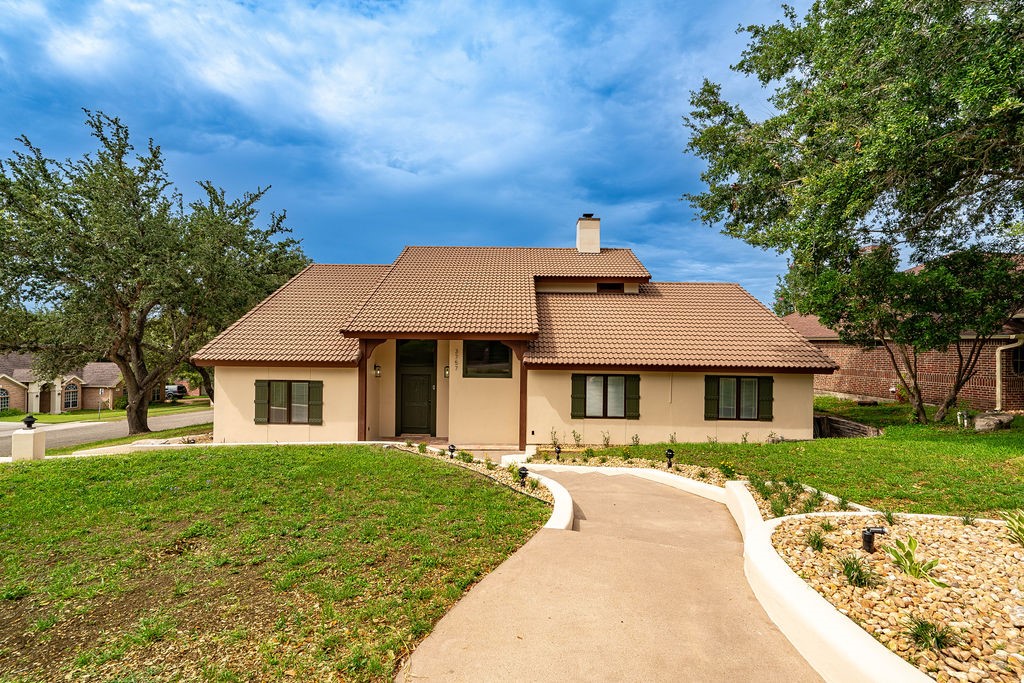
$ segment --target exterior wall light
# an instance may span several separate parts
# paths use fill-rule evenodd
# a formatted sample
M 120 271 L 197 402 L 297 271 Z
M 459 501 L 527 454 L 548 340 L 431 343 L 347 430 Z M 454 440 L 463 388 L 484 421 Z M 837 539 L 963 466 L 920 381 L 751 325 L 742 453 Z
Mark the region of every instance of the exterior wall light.
M 449 444 L 448 449 L 450 459 L 453 459 L 456 451 L 456 446 L 453 444 Z
M 518 474 L 519 480 L 521 486 L 525 486 L 526 478 L 528 474 L 528 470 L 525 466 L 521 466 L 518 470 Z
M 449 378 L 450 376 L 450 366 L 445 365 L 444 370 L 444 378 Z
M 674 457 L 674 453 L 673 449 L 669 448 L 665 452 L 667 466 L 668 470 L 672 468 L 672 461 Z
M 887 530 L 883 527 L 865 527 L 862 532 L 862 549 L 869 553 L 873 553 L 875 550 L 874 544 L 875 540 L 875 535 L 880 534 L 887 534 Z
M 375 377 L 381 377 L 382 372 L 382 368 L 379 364 L 375 364 L 373 368 Z

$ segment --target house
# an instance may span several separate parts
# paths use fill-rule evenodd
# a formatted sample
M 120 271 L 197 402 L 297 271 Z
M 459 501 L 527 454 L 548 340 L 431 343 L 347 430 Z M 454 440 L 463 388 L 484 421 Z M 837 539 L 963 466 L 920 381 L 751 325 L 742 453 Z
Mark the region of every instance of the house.
M 388 265 L 311 265 L 201 349 L 192 361 L 215 368 L 214 440 L 218 442 L 317 442 L 435 436 L 457 444 L 513 446 L 572 441 L 574 431 L 587 444 L 644 442 L 764 439 L 772 435 L 792 439 L 812 438 L 813 375 L 832 372 L 835 364 L 735 283 L 657 283 L 631 250 L 600 248 L 600 220 L 586 213 L 577 223 L 577 248 L 407 247 Z
M 34 357 L 30 354 L 8 353 L 0 355 L 0 410 L 11 408 L 30 413 L 59 413 L 78 409 L 95 410 L 101 406 L 105 409 L 112 408 L 116 397 L 123 395 L 123 384 L 120 371 L 113 362 L 95 362 L 89 363 L 60 378 L 38 378 L 32 369 Z
M 839 369 L 830 375 L 815 375 L 814 391 L 852 398 L 893 398 L 899 383 L 888 354 L 882 346 L 866 349 L 842 342 L 838 333 L 822 325 L 817 316 L 792 313 L 782 319 L 835 361 Z M 976 373 L 960 392 L 960 397 L 977 410 L 1024 410 L 1024 320 L 1014 318 L 996 335 L 984 345 Z M 926 403 L 937 404 L 944 400 L 957 367 L 956 348 L 945 351 L 926 352 L 919 355 L 918 381 Z M 973 336 L 968 332 L 962 338 L 969 339 Z

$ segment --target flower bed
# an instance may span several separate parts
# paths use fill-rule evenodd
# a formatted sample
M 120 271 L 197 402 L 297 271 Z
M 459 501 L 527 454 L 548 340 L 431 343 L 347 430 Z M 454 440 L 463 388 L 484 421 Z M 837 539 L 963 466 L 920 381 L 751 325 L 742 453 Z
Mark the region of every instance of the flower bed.
M 1007 539 L 1007 528 L 1003 523 L 899 514 L 891 526 L 882 515 L 837 515 L 824 517 L 799 517 L 783 520 L 773 534 L 773 544 L 785 562 L 815 590 L 884 645 L 937 680 L 1021 682 L 1024 678 L 1024 547 Z M 917 561 L 938 560 L 929 575 L 946 587 L 906 574 L 882 548 L 898 540 L 907 543 L 912 536 L 918 542 Z M 889 535 L 876 537 L 878 550 L 870 555 L 861 549 L 861 529 L 866 526 L 887 526 Z M 859 559 L 862 574 L 872 586 L 854 587 L 841 567 L 842 558 L 856 566 Z
M 510 471 L 519 467 L 506 468 L 487 460 L 478 460 L 465 451 L 459 451 L 453 459 L 447 454 L 428 448 L 421 452 L 417 446 L 398 446 L 393 447 L 411 453 L 416 453 L 462 467 L 476 472 L 524 494 L 529 495 L 550 504 L 555 501 L 549 489 L 532 479 L 527 480 L 526 485 L 520 485 L 518 476 Z
M 583 452 L 567 452 L 563 451 L 557 461 L 554 453 L 542 451 L 532 458 L 532 462 L 551 465 L 594 466 L 608 467 L 649 468 L 668 472 L 723 488 L 729 478 L 736 478 L 734 472 L 728 479 L 723 473 L 720 469 L 681 463 L 674 463 L 671 469 L 667 468 L 665 460 L 650 460 L 645 458 L 601 456 L 590 456 Z

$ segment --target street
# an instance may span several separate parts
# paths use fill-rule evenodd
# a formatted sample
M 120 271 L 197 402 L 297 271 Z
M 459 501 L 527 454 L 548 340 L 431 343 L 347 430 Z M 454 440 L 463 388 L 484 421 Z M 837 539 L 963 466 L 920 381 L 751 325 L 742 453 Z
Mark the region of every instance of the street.
M 58 448 L 108 439 L 123 437 L 128 435 L 128 428 L 126 420 L 105 422 L 83 422 L 39 426 L 35 428 L 46 432 L 46 449 Z M 150 417 L 149 424 L 151 430 L 157 431 L 211 422 L 213 418 L 212 410 L 201 411 Z M 0 423 L 0 457 L 7 457 L 11 455 L 11 432 L 24 426 L 20 423 Z M 146 439 L 146 434 L 139 434 L 138 439 Z

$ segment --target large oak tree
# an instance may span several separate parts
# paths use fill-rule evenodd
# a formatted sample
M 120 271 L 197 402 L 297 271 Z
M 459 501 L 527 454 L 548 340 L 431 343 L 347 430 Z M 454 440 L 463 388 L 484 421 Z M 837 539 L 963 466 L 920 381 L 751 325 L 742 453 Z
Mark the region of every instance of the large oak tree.
M 58 161 L 48 158 L 24 136 L 19 139 L 23 148 L 0 164 L 0 350 L 35 352 L 37 369 L 44 376 L 57 376 L 85 362 L 104 359 L 117 363 L 127 389 L 129 433 L 146 432 L 149 397 L 208 340 L 308 263 L 297 241 L 287 236 L 283 213 L 270 215 L 266 228 L 257 226 L 257 205 L 266 188 L 232 199 L 209 181 L 200 182 L 202 198 L 186 204 L 167 176 L 160 148 L 150 139 L 144 151 L 136 154 L 126 126 L 119 119 L 86 110 L 86 122 L 99 147 L 77 160 Z
M 759 120 L 722 96 L 720 85 L 707 81 L 691 97 L 689 150 L 707 162 L 703 192 L 686 195 L 706 223 L 722 225 L 724 232 L 761 247 L 790 253 L 800 287 L 787 289 L 788 302 L 802 312 L 820 314 L 850 340 L 862 336 L 869 322 L 861 313 L 870 309 L 880 316 L 901 302 L 898 318 L 914 319 L 918 350 L 941 347 L 950 323 L 987 338 L 1020 306 L 1020 297 L 999 284 L 1000 276 L 1014 280 L 1017 261 L 995 256 L 1022 252 L 1021 220 L 1024 207 L 1024 16 L 1019 2 L 1008 0 L 818 0 L 802 18 L 786 6 L 784 22 L 744 28 L 751 40 L 734 69 L 770 88 L 771 112 Z M 985 266 L 975 294 L 987 299 L 986 307 L 942 307 L 963 293 L 963 280 L 936 275 L 958 254 Z M 885 287 L 865 288 L 859 276 L 878 275 L 880 254 L 887 254 Z M 924 289 L 913 275 L 897 276 L 911 265 L 937 264 Z

